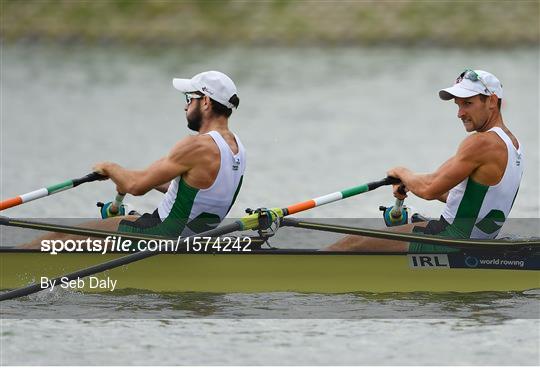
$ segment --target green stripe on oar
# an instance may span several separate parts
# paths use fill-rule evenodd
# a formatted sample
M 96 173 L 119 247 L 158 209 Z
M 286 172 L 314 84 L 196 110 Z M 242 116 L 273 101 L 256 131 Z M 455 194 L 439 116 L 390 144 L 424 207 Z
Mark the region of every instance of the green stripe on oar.
M 48 196 L 49 195 L 68 189 L 73 188 L 73 180 L 67 180 L 67 181 L 57 184 L 47 187 L 46 188 L 48 192 Z
M 98 180 L 103 180 L 107 178 L 106 176 L 93 172 L 83 177 L 65 181 L 64 182 L 46 187 L 8 199 L 4 200 L 0 202 L 0 211 L 9 208 L 54 194 L 65 190 L 73 188 L 81 184 Z
M 351 197 L 359 194 L 364 193 L 370 190 L 367 184 L 365 184 L 363 185 L 347 189 L 341 192 L 343 196 L 343 199 Z

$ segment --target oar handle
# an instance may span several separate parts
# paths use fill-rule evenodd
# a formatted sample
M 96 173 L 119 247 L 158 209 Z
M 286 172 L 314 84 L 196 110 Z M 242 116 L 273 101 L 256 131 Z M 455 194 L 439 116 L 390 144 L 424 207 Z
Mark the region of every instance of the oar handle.
M 368 183 L 367 186 L 369 191 L 370 191 L 379 187 L 389 185 L 397 184 L 401 183 L 401 180 L 397 178 L 389 176 L 387 176 L 387 177 L 378 181 Z
M 85 183 L 100 180 L 104 180 L 108 179 L 108 177 L 99 173 L 95 172 L 86 175 L 80 178 L 74 179 L 72 181 L 73 183 L 73 187 Z
M 391 176 L 387 176 L 386 178 L 382 180 L 385 183 L 382 185 L 386 185 L 399 184 L 401 183 L 401 180 L 398 178 Z

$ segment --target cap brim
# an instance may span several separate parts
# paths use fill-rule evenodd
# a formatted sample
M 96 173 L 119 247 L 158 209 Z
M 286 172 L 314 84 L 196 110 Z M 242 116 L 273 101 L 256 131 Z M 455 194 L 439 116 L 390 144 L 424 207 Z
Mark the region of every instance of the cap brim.
M 174 78 L 172 82 L 174 88 L 184 93 L 197 91 L 197 88 L 192 85 L 191 79 L 186 79 Z
M 479 92 L 475 91 L 473 91 L 463 88 L 458 85 L 454 85 L 454 86 L 444 89 L 440 90 L 439 93 L 439 97 L 443 100 L 450 100 L 456 97 L 462 98 L 466 98 L 474 96 L 479 94 Z

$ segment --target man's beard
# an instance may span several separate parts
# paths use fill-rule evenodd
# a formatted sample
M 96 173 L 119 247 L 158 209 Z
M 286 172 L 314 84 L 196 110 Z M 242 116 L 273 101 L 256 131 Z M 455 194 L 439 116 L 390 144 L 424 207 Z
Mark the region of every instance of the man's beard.
M 190 114 L 186 116 L 188 123 L 188 128 L 193 131 L 199 131 L 201 127 L 202 121 L 202 114 L 200 110 L 200 105 L 199 108 L 193 110 Z

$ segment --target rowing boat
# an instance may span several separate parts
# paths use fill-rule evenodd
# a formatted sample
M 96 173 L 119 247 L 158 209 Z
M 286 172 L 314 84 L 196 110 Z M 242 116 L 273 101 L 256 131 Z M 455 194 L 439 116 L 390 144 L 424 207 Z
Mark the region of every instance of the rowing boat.
M 160 293 L 199 292 L 223 293 L 290 292 L 315 293 L 380 292 L 461 292 L 496 291 L 521 291 L 540 288 L 540 252 L 534 250 L 514 252 L 462 251 L 457 253 L 443 254 L 367 253 L 320 252 L 309 250 L 255 249 L 251 252 L 203 253 L 199 252 L 162 254 L 94 275 L 98 280 L 116 280 L 115 291 L 134 289 Z M 23 287 L 45 276 L 51 278 L 93 265 L 122 257 L 125 253 L 106 254 L 62 252 L 56 255 L 28 250 L 2 249 L 0 253 L 0 289 L 11 289 Z M 85 282 L 80 291 L 97 293 L 110 292 L 108 287 L 91 287 L 90 282 Z
M 126 249 L 122 252 L 94 253 L 89 250 L 64 251 L 54 254 L 39 251 L 0 248 L 0 290 L 11 290 L 0 294 L 0 300 L 7 300 L 31 294 L 57 286 L 74 288 L 82 291 L 99 293 L 116 291 L 135 290 L 162 293 L 197 292 L 220 293 L 287 292 L 318 293 L 377 292 L 448 292 L 521 291 L 540 288 L 540 242 L 536 240 L 503 241 L 499 240 L 449 239 L 420 234 L 402 233 L 310 222 L 287 217 L 293 214 L 373 190 L 381 186 L 400 183 L 396 178 L 387 177 L 383 179 L 281 208 L 247 210 L 248 215 L 236 221 L 182 240 L 184 245 L 171 251 L 154 251 L 147 249 L 133 253 Z M 451 247 L 450 252 L 445 254 L 430 254 L 343 252 L 318 252 L 314 250 L 263 248 L 260 243 L 272 236 L 280 226 L 284 226 L 409 242 L 414 241 Z M 172 240 L 151 235 L 115 232 L 0 217 L 0 225 L 46 231 L 50 231 L 101 239 L 112 237 L 148 244 L 153 241 Z M 189 248 L 190 241 L 195 245 L 195 239 L 217 239 L 236 231 L 258 230 L 258 246 L 222 249 L 218 244 L 218 249 Z M 403 210 L 403 201 L 396 202 L 395 208 L 385 208 L 385 222 L 390 226 L 405 222 L 407 214 Z M 87 175 L 76 183 L 96 180 L 91 176 Z

